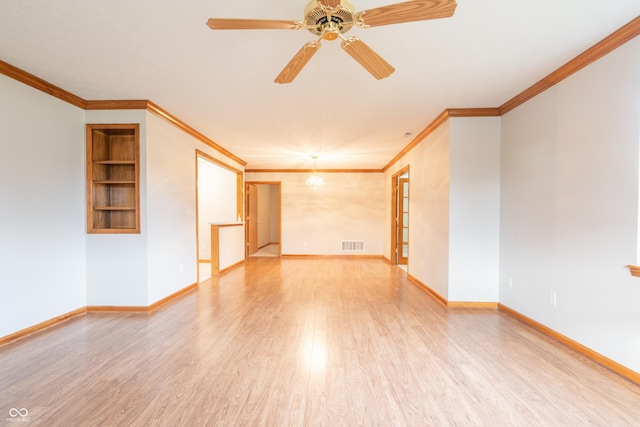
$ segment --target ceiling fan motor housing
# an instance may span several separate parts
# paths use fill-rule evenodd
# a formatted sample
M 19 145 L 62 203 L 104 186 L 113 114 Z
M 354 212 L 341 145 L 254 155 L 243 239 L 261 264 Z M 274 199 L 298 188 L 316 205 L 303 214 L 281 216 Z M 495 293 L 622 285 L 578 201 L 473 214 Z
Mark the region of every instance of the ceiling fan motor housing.
M 315 35 L 321 36 L 327 40 L 333 40 L 337 38 L 339 34 L 349 31 L 354 25 L 355 8 L 349 0 L 341 0 L 339 5 L 335 8 L 329 8 L 320 3 L 318 0 L 311 0 L 305 8 L 304 22 L 308 30 Z

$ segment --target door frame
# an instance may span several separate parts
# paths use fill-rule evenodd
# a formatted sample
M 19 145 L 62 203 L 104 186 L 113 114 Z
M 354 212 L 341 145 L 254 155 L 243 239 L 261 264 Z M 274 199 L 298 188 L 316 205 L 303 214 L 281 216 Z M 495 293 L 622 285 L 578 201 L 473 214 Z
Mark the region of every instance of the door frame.
M 245 258 L 258 251 L 258 214 L 259 210 L 258 206 L 258 188 L 256 184 L 246 183 L 245 186 L 245 210 L 246 208 L 245 217 L 245 236 L 246 240 L 245 249 Z M 252 210 L 256 217 L 254 218 L 251 214 Z M 253 230 L 252 224 L 255 224 L 255 230 Z M 253 206 L 253 201 L 255 201 L 256 207 Z M 255 246 L 252 247 L 252 242 Z
M 244 177 L 244 172 L 196 148 L 195 153 L 195 227 L 196 249 L 196 261 L 197 269 L 196 271 L 197 283 L 200 283 L 200 263 L 212 262 L 211 259 L 200 259 L 200 224 L 199 220 L 200 216 L 199 191 L 199 158 L 200 158 L 236 174 L 236 211 L 237 217 L 241 219 L 241 215 L 243 211 L 243 193 L 244 187 L 242 184 Z
M 405 214 L 404 205 L 405 197 L 409 203 L 410 181 L 408 174 L 406 178 L 402 176 L 398 177 L 398 186 L 399 190 L 398 195 L 398 204 L 399 208 L 398 217 L 397 240 L 398 238 L 397 247 L 397 264 L 402 265 L 408 265 L 408 250 L 409 246 L 408 235 L 407 237 L 407 241 L 404 240 L 404 229 L 409 229 L 409 220 L 408 216 L 405 224 L 404 215 Z M 404 256 L 404 247 L 405 243 L 407 247 L 407 256 Z M 406 195 L 404 189 L 405 182 L 408 186 Z M 408 214 L 408 205 L 406 213 Z
M 410 178 L 410 165 L 407 165 L 391 176 L 391 214 L 390 223 L 391 233 L 390 256 L 391 265 L 398 265 L 398 251 L 400 250 L 398 240 L 398 231 L 399 223 L 398 218 L 399 196 L 399 179 L 401 175 L 409 174 L 409 180 Z M 411 188 L 410 183 L 408 188 Z
M 279 215 L 278 219 L 279 225 L 279 234 L 278 238 L 279 242 L 279 251 L 278 256 L 280 257 L 282 253 L 282 188 L 281 181 L 245 181 L 245 198 L 244 214 L 245 222 L 245 258 L 249 258 L 249 224 L 246 220 L 248 216 L 248 208 L 249 210 L 248 201 L 248 185 L 274 185 L 278 187 L 279 201 Z

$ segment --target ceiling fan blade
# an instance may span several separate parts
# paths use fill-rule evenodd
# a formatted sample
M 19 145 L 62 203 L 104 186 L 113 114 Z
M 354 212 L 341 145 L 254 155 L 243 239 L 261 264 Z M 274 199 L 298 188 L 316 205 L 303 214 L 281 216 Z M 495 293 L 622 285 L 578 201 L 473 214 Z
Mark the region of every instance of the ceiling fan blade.
M 301 48 L 277 77 L 273 82 L 283 84 L 292 82 L 298 74 L 321 46 L 319 41 L 314 41 L 306 44 Z
M 357 25 L 361 27 L 372 27 L 393 24 L 434 19 L 446 18 L 450 17 L 454 14 L 457 4 L 455 0 L 414 0 L 380 7 L 359 12 L 356 16 Z
M 355 37 L 351 37 L 344 40 L 341 45 L 344 50 L 357 61 L 370 73 L 378 80 L 385 78 L 392 74 L 395 70 L 394 68 L 362 41 Z
M 274 20 L 239 19 L 211 18 L 207 21 L 207 25 L 214 30 L 225 30 L 248 29 L 296 29 L 300 28 L 298 23 L 296 21 Z
M 320 4 L 321 3 L 325 6 L 334 8 L 340 5 L 340 0 L 319 0 Z

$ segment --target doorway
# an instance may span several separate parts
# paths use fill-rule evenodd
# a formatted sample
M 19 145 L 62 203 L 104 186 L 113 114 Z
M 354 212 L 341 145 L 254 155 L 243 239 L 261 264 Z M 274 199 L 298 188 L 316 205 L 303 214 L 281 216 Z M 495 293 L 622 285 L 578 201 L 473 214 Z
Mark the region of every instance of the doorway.
M 212 258 L 211 235 L 211 223 L 235 223 L 241 221 L 242 208 L 243 172 L 230 166 L 211 156 L 199 150 L 196 150 L 196 163 L 195 167 L 196 175 L 196 252 L 198 264 L 198 283 L 208 279 L 212 277 Z M 238 249 L 242 250 L 240 239 Z
M 279 257 L 281 253 L 281 182 L 245 182 L 246 201 L 245 205 L 246 231 L 246 257 Z
M 392 176 L 392 215 L 391 246 L 391 260 L 393 265 L 407 266 L 409 253 L 409 197 L 410 195 L 409 166 L 407 166 Z

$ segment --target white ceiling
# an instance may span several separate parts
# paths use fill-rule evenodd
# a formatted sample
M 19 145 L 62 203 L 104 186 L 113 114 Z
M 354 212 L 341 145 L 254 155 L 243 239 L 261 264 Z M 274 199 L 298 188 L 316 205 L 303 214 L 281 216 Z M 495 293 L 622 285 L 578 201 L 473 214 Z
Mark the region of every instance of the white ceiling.
M 318 168 L 381 169 L 445 108 L 497 107 L 627 23 L 640 15 L 640 0 L 460 0 L 453 18 L 351 30 L 348 35 L 356 35 L 397 69 L 389 78 L 377 81 L 340 48 L 339 41 L 325 42 L 292 84 L 280 85 L 272 82 L 302 45 L 317 38 L 306 30 L 275 30 L 211 31 L 205 24 L 209 17 L 302 20 L 307 0 L 237 0 L 224 2 L 197 0 L 0 0 L 0 59 L 88 100 L 118 100 L 149 99 L 248 163 L 246 168 L 311 168 L 310 154 L 319 155 Z M 395 3 L 391 0 L 352 0 L 357 11 Z

